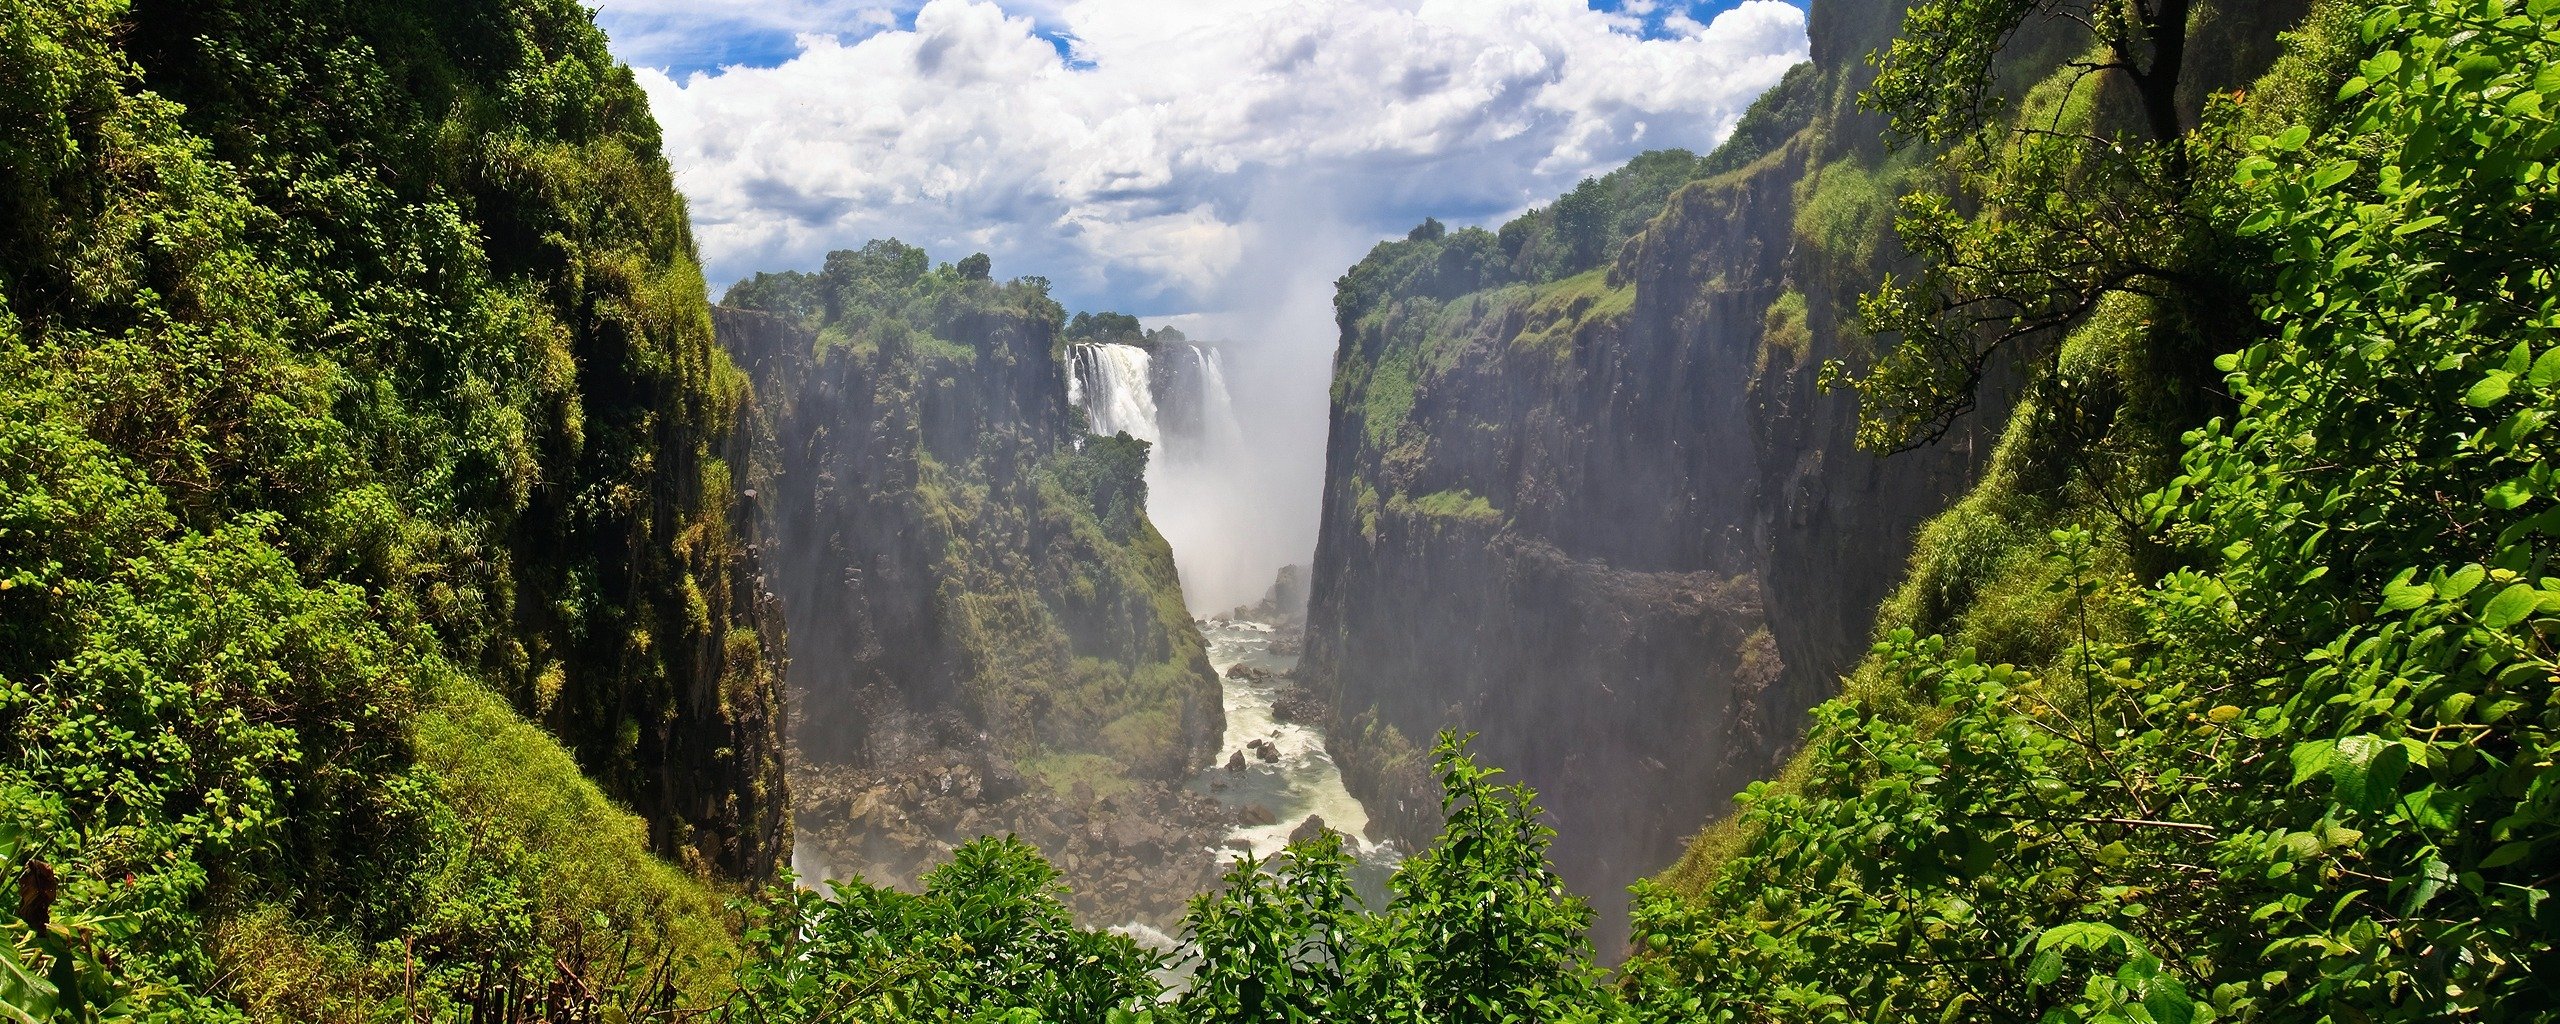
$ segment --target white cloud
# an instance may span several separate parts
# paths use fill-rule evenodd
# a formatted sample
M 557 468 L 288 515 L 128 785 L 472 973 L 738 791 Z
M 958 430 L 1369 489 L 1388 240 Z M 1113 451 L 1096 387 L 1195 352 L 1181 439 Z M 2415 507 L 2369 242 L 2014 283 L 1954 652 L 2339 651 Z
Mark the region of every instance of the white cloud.
M 797 33 L 797 56 L 778 66 L 673 77 L 643 69 L 716 286 L 755 270 L 814 266 L 825 251 L 892 234 L 949 258 L 985 249 L 1006 273 L 1045 273 L 1070 297 L 1167 313 L 1201 307 L 1238 268 L 1254 232 L 1300 219 L 1367 236 L 1400 229 L 1425 214 L 1480 221 L 1530 206 L 1649 147 L 1711 148 L 1746 104 L 1805 52 L 1802 11 L 1778 0 L 1750 0 L 1707 23 L 1648 40 L 1630 16 L 1592 11 L 1580 0 L 1229 0 L 1217 3 L 1093 0 L 1007 9 L 974 0 L 929 0 L 903 29 L 876 27 L 896 14 L 878 1 L 814 0 L 755 6 L 738 0 L 615 0 L 603 9 L 609 26 L 681 34 L 683 17 Z M 1284 221 L 1257 225 L 1247 214 L 1275 187 L 1330 209 L 1272 212 Z M 644 61 L 653 36 L 616 46 Z M 1076 65 L 1061 61 L 1053 36 L 1071 38 Z
M 1000 276 L 1043 274 L 1069 306 L 1180 316 L 1185 328 L 1236 343 L 1232 373 L 1248 435 L 1262 447 L 1191 516 L 1164 518 L 1197 608 L 1225 607 L 1259 594 L 1275 568 L 1310 556 L 1322 473 L 1333 279 L 1380 237 L 1399 234 L 1428 214 L 1456 224 L 1496 222 L 1655 147 L 1712 148 L 1747 104 L 1806 53 L 1803 11 L 1779 0 L 1747 0 L 1702 25 L 1675 1 L 1594 12 L 1583 0 L 1069 0 L 1003 7 L 981 0 L 936 0 L 894 9 L 856 0 L 795 0 L 765 7 L 736 0 L 609 0 L 602 10 L 620 53 L 642 64 L 691 19 L 797 34 L 796 55 L 778 66 L 682 76 L 642 70 L 715 291 L 756 270 L 816 267 L 826 251 L 894 235 L 946 261 L 984 250 Z

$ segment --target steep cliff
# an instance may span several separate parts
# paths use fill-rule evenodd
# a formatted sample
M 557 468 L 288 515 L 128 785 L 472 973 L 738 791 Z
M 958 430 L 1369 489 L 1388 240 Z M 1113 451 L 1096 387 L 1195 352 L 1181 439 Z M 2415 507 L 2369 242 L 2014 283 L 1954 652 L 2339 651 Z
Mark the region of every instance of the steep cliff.
M 1174 801 L 1169 785 L 1208 761 L 1224 726 L 1216 681 L 1183 603 L 1170 549 L 1144 516 L 1146 444 L 1126 438 L 1087 437 L 1068 401 L 1058 307 L 1035 281 L 1001 283 L 925 265 L 923 252 L 889 242 L 835 255 L 821 275 L 762 275 L 735 288 L 715 314 L 723 341 L 755 379 L 759 413 L 772 446 L 760 469 L 755 501 L 771 528 L 774 582 L 794 631 L 792 744 L 817 791 L 802 806 L 803 863 L 812 870 L 909 880 L 960 838 L 959 805 L 1001 804 L 1026 789 L 1076 805 L 1143 788 L 1151 800 Z M 863 820 L 872 807 L 923 806 L 908 777 L 931 789 L 971 791 L 926 827 L 876 828 Z M 1024 805 L 979 814 L 978 828 L 1041 833 L 1018 819 L 1062 810 Z
M 407 3 L 79 1 L 0 4 L 0 377 L 0 828 L 10 853 L 54 865 L 60 921 L 112 923 L 82 939 L 124 979 L 180 983 L 203 998 L 181 1018 L 357 1019 L 395 1000 L 447 1017 L 490 1005 L 494 991 L 663 961 L 688 995 L 722 973 L 731 945 L 715 882 L 768 878 L 789 846 L 779 727 L 780 622 L 759 598 L 729 457 L 745 381 L 714 346 L 688 224 L 642 95 L 581 6 L 562 0 Z
M 1987 461 L 2014 374 L 1994 373 L 1984 410 L 1935 446 L 1884 459 L 1858 450 L 1856 397 L 1824 393 L 1817 370 L 1829 359 L 1862 366 L 1872 351 L 1854 323 L 1857 295 L 1905 264 L 1891 234 L 1896 197 L 1932 168 L 1922 152 L 1888 149 L 1881 120 L 1856 108 L 1866 53 L 1889 40 L 1901 6 L 1886 0 L 1827 0 L 1811 8 L 1812 60 L 1756 105 L 1725 150 L 1684 166 L 1685 154 L 1652 154 L 1492 233 L 1425 227 L 1377 249 L 1342 280 L 1332 430 L 1308 644 L 1308 678 L 1334 701 L 1334 737 L 1353 787 L 1401 837 L 1429 836 L 1438 810 L 1418 753 L 1439 728 L 1479 731 L 1482 753 L 1542 791 L 1557 829 L 1557 865 L 1604 910 L 1603 939 L 1616 930 L 1617 890 L 1668 863 L 1689 831 L 1727 811 L 1731 794 L 1777 768 L 1802 728 L 1802 714 L 1867 653 L 1876 606 L 1903 576 L 1918 526 L 1968 488 Z M 2262 62 L 2286 11 L 2250 15 L 2201 61 L 2193 93 Z M 2013 94 L 2071 52 L 2060 36 L 2022 40 Z M 2234 28 L 2207 10 L 2199 33 Z M 1667 200 L 1644 183 L 1674 176 Z

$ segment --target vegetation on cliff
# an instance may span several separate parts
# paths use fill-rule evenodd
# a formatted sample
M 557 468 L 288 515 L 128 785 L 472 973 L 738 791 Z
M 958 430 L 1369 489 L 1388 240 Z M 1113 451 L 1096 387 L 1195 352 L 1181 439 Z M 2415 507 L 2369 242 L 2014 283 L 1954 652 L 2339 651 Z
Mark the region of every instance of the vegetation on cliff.
M 2189 271 L 2258 283 L 2264 332 L 2196 338 L 2197 320 L 2165 313 L 2175 292 L 2092 303 L 2015 416 L 1991 480 L 1930 530 L 1912 592 L 1886 609 L 1888 634 L 1847 698 L 1818 713 L 1813 744 L 1781 784 L 1752 790 L 1744 817 L 1683 867 L 1696 898 L 1648 893 L 1637 915 L 1660 954 L 1641 963 L 1637 982 L 1739 1017 L 1847 1012 L 2127 1020 L 2535 1019 L 2549 1013 L 2551 842 L 2553 550 L 2545 431 L 2560 358 L 2543 359 L 2560 306 L 2551 249 L 2560 7 L 2541 2 L 2333 5 L 2316 16 L 2247 109 L 2223 108 L 2173 142 L 2197 171 L 2203 229 L 2231 247 Z M 2184 435 L 2172 478 L 2125 501 L 2103 485 L 2110 441 L 2158 435 L 2162 404 L 2092 408 L 2087 392 L 2140 360 L 2242 340 L 2214 363 L 2233 404 Z M 1905 206 L 1924 232 L 1947 223 L 1926 198 Z M 1888 401 L 1879 437 L 1891 445 L 1899 421 Z M 2031 144 L 2008 158 L 2049 160 Z
M 756 610 L 722 454 L 742 381 L 712 346 L 686 219 L 638 90 L 576 3 L 254 4 L 43 0 L 0 8 L 0 537 L 0 823 L 17 915 L 0 944 L 0 994 L 23 1011 L 84 1019 L 100 1008 L 186 1019 L 361 1019 L 396 1005 L 448 1016 L 506 986 L 637 971 L 701 993 L 725 971 L 734 942 L 709 875 L 764 879 L 785 846 L 770 660 L 779 650 Z
M 1127 437 L 1088 437 L 1066 399 L 1062 353 L 1070 327 L 1092 337 L 1137 337 L 1134 317 L 1082 314 L 1071 322 L 1038 277 L 998 281 L 951 264 L 933 265 L 923 251 L 889 239 L 830 255 L 820 273 L 759 274 L 729 290 L 724 305 L 776 315 L 802 329 L 769 344 L 808 350 L 753 352 L 761 402 L 782 453 L 760 501 L 791 565 L 779 572 L 825 661 L 796 683 L 807 720 L 798 747 L 820 760 L 865 764 L 895 741 L 872 733 L 912 727 L 883 717 L 882 707 L 901 706 L 927 721 L 949 708 L 969 725 L 956 747 L 997 749 L 1063 789 L 1101 764 L 1105 781 L 1132 777 L 1172 780 L 1203 764 L 1218 738 L 1219 698 L 1202 641 L 1183 604 L 1170 548 L 1145 518 L 1147 443 Z M 906 635 L 859 637 L 885 625 L 883 607 L 915 605 Z M 886 693 L 888 704 L 856 711 L 866 687 Z
M 1068 922 L 1051 868 L 1019 842 L 980 840 L 910 895 L 857 884 L 717 905 L 705 871 L 755 876 L 775 857 L 769 667 L 720 451 L 743 395 L 708 335 L 682 218 L 636 94 L 574 4 L 269 9 L 80 2 L 5 7 L 0 273 L 0 811 L 0 1006 L 17 1019 L 460 1019 L 474 1007 L 603 1021 L 700 1008 L 731 1021 L 1642 1021 L 1972 1018 L 2139 1022 L 2549 1019 L 2560 812 L 2554 420 L 2560 416 L 2560 0 L 2408 0 L 2324 4 L 2259 86 L 2176 110 L 2108 98 L 2104 64 L 2162 58 L 2160 38 L 2028 61 L 2001 48 L 2057 4 L 1920 3 L 1873 96 L 1886 112 L 1980 120 L 1940 152 L 1805 162 L 1789 229 L 1866 246 L 1888 197 L 1921 274 L 1865 304 L 1900 336 L 1831 374 L 1861 386 L 1876 447 L 1924 440 L 2004 372 L 2020 394 L 1984 482 L 1928 530 L 1849 694 L 1818 709 L 1805 751 L 1636 905 L 1637 959 L 1613 978 L 1592 968 L 1588 908 L 1555 875 L 1538 807 L 1444 737 L 1435 753 L 1439 838 L 1403 863 L 1381 908 L 1352 897 L 1338 836 L 1312 835 L 1193 903 L 1188 989 L 1161 1000 L 1154 953 Z M 1077 437 L 1056 377 L 1064 318 L 1040 283 L 878 242 L 811 274 L 758 278 L 731 297 L 809 328 L 801 363 L 871 389 L 889 509 L 918 531 L 964 670 L 951 677 L 1002 743 L 1144 763 L 1185 755 L 1192 724 L 1151 720 L 1193 684 L 1181 633 L 1117 664 L 1080 646 L 1183 619 L 1168 555 L 1143 519 L 1142 445 Z M 1592 255 L 1593 223 L 1642 248 L 1664 224 L 1640 207 L 1732 201 L 1684 154 L 1589 186 L 1590 210 L 1536 213 L 1516 237 L 1424 226 L 1345 279 L 1345 325 L 1370 332 L 1343 407 L 1399 422 L 1351 433 L 1411 479 L 1358 482 L 1365 531 L 1413 525 L 1470 543 L 1537 508 L 1431 476 L 1410 422 L 1430 359 L 1542 332 L 1448 327 L 1569 317 L 1583 346 L 1644 301 Z M 1795 369 L 1837 296 L 1804 279 L 1754 291 L 1755 367 Z M 2034 69 L 2003 112 L 1975 92 L 1902 89 L 1943 69 Z M 2179 225 L 2148 236 L 2066 230 L 2093 202 Z M 2236 287 L 2259 318 L 2236 325 L 2206 298 Z M 2207 25 L 2219 6 L 2125 5 Z

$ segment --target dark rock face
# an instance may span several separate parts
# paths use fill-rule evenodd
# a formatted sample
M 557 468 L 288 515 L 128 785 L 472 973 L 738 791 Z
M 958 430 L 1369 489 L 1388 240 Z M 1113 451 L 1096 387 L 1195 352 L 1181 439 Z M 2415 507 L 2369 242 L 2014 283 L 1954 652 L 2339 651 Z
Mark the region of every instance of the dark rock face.
M 1142 462 L 1076 477 L 1079 456 L 1049 322 L 1004 309 L 965 314 L 938 329 L 950 339 L 912 347 L 821 346 L 810 327 L 782 316 L 717 306 L 716 332 L 753 380 L 763 434 L 756 454 L 758 509 L 768 529 L 771 578 L 795 637 L 789 673 L 793 777 L 805 794 L 880 790 L 918 765 L 1000 754 L 1004 771 L 979 773 L 980 792 L 964 800 L 937 793 L 915 805 L 976 812 L 959 832 L 1036 834 L 1034 811 L 1074 821 L 1073 775 L 1097 772 L 1114 784 L 1173 785 L 1215 753 L 1224 725 L 1217 684 L 1198 633 L 1182 608 L 1170 550 L 1142 517 L 1102 517 L 1073 481 L 1142 469 Z M 891 857 L 816 800 L 803 800 L 797 817 L 803 860 L 832 867 L 913 868 L 931 861 L 922 847 Z M 1060 862 L 1079 891 L 1106 892 L 1125 880 L 1102 858 Z M 893 874 L 872 881 L 910 883 L 913 875 Z
M 1344 325 L 1304 676 L 1332 701 L 1334 746 L 1353 790 L 1400 840 L 1425 840 L 1438 826 L 1437 786 L 1425 762 L 1433 733 L 1446 727 L 1478 732 L 1477 754 L 1537 789 L 1556 829 L 1557 865 L 1600 912 L 1603 949 L 1624 933 L 1622 888 L 1669 863 L 1695 828 L 1727 811 L 1732 793 L 1776 767 L 1797 738 L 1802 715 L 1864 651 L 1872 610 L 1899 574 L 1914 529 L 1969 482 L 1980 457 L 1980 425 L 1936 449 L 1882 461 L 1855 450 L 1855 396 L 1818 394 L 1814 369 L 1854 348 L 1844 315 L 1890 254 L 1843 263 L 1839 254 L 1799 239 L 1799 198 L 1827 155 L 1811 132 L 1743 169 L 1685 187 L 1604 272 L 1532 288 L 1388 305 Z M 1409 412 L 1393 423 L 1373 423 L 1381 374 L 1417 346 Z M 1893 4 L 1816 4 L 1817 26 L 1852 6 L 1890 20 Z
M 1447 727 L 1479 733 L 1475 752 L 1538 790 L 1554 824 L 1557 865 L 1600 912 L 1603 950 L 1623 936 L 1624 886 L 1669 864 L 1693 830 L 1729 811 L 1732 793 L 1775 770 L 1798 739 L 1805 713 L 1868 651 L 1875 608 L 1902 575 L 1916 529 L 1971 485 L 2005 416 L 2011 382 L 1995 378 L 1981 409 L 1936 447 L 1883 459 L 1856 448 L 1857 397 L 1818 389 L 1817 370 L 1829 358 L 1862 366 L 1872 344 L 1852 323 L 1857 297 L 1886 273 L 1911 270 L 1889 233 L 1895 194 L 1919 168 L 1885 153 L 1883 121 L 1850 101 L 1871 75 L 1861 58 L 1889 41 L 1903 6 L 1895 0 L 1815 0 L 1809 22 L 1822 99 L 1812 126 L 1752 164 L 1682 187 L 1606 268 L 1576 278 L 1455 295 L 1395 294 L 1371 303 L 1346 276 L 1323 513 L 1302 676 L 1327 707 L 1332 748 L 1375 821 L 1406 843 L 1428 839 L 1439 825 L 1437 784 L 1426 761 L 1433 734 Z M 2185 93 L 2197 103 L 2214 82 L 2244 81 L 2302 5 L 2290 1 L 2235 15 L 2207 11 L 2196 32 L 2216 38 Z

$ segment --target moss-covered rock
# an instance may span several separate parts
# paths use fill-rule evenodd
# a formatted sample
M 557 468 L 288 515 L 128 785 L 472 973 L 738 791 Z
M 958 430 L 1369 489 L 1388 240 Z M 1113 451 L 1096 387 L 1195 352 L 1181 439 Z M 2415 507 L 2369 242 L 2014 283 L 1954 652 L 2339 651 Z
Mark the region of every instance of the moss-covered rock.
M 1183 601 L 1170 548 L 1145 517 L 1147 444 L 1127 437 L 1087 438 L 1066 401 L 1060 310 L 1037 281 L 994 282 L 923 265 L 921 252 L 887 241 L 832 258 L 821 275 L 763 275 L 734 289 L 715 314 L 724 342 L 753 375 L 770 448 L 759 459 L 757 504 L 776 542 L 773 581 L 793 627 L 794 746 L 811 772 L 890 773 L 924 760 L 990 754 L 1027 765 L 1071 765 L 1098 789 L 1176 781 L 1208 760 L 1224 727 L 1217 683 Z

